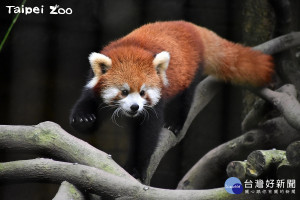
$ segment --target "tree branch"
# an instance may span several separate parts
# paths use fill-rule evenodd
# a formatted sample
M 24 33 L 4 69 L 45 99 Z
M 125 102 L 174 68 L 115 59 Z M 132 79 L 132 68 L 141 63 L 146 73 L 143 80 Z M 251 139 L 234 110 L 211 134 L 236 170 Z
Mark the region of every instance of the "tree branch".
M 257 94 L 272 104 L 278 109 L 289 124 L 293 127 L 298 130 L 300 130 L 300 105 L 296 97 L 297 96 L 297 92 L 294 86 L 292 85 L 286 85 L 286 87 L 288 87 L 290 92 L 288 93 L 279 92 L 273 91 L 267 88 L 264 88 L 257 91 Z
M 246 171 L 247 175 L 256 178 L 260 176 L 267 171 L 270 171 L 271 166 L 272 167 L 277 166 L 285 160 L 286 160 L 286 152 L 282 150 L 277 150 L 273 149 L 275 150 L 258 150 L 254 151 L 248 155 L 247 160 L 247 169 Z
M 267 54 L 273 54 L 281 52 L 289 49 L 300 45 L 300 32 L 291 32 L 291 33 L 278 37 L 266 42 L 261 44 L 254 47 L 253 48 L 254 50 L 258 50 Z
M 252 129 L 255 129 L 264 118 L 267 112 L 271 110 L 272 108 L 271 104 L 266 101 L 262 99 L 257 99 L 252 108 L 246 115 L 243 120 L 241 124 L 242 132 L 243 133 Z
M 34 151 L 42 151 L 67 160 L 75 160 L 76 163 L 70 163 L 55 161 L 48 159 L 38 159 L 22 161 L 16 161 L 4 163 L 0 163 L 0 182 L 5 182 L 44 181 L 60 183 L 67 180 L 70 184 L 64 183 L 55 198 L 60 198 L 66 190 L 72 193 L 73 184 L 81 190 L 101 195 L 107 195 L 119 199 L 192 199 L 204 199 L 208 200 L 223 199 L 235 199 L 236 196 L 228 194 L 223 188 L 207 190 L 169 190 L 154 188 L 143 185 L 133 178 L 128 178 L 128 176 L 116 172 L 122 172 L 116 164 L 111 159 L 107 160 L 107 154 L 95 149 L 86 143 L 70 135 L 64 131 L 57 125 L 51 122 L 45 122 L 35 126 L 0 126 L 0 148 Z M 82 163 L 100 166 L 105 164 L 113 166 L 114 171 L 108 171 L 106 166 L 102 169 L 83 165 L 77 163 Z M 99 158 L 103 164 L 88 160 L 84 155 L 88 155 L 91 158 Z M 254 196 L 245 195 L 245 199 L 259 199 Z M 80 199 L 82 195 L 76 196 Z M 87 148 L 82 151 L 83 147 Z
M 67 161 L 87 165 L 98 168 L 113 174 L 135 180 L 135 179 L 116 163 L 111 158 L 109 155 L 97 149 L 85 142 L 71 135 L 65 131 L 58 125 L 52 122 L 44 122 L 34 126 L 14 126 L 0 125 L 0 149 L 23 150 L 49 154 L 51 156 Z
M 205 200 L 229 200 L 242 198 L 246 200 L 250 200 L 259 199 L 259 195 L 232 195 L 226 192 L 224 188 L 220 188 L 207 190 L 172 190 L 155 188 L 146 186 L 135 180 L 130 180 L 124 177 L 120 177 L 106 172 L 102 170 L 93 167 L 89 167 L 84 165 L 68 163 L 56 161 L 49 159 L 35 159 L 33 160 L 14 161 L 5 163 L 0 163 L 0 182 L 15 181 L 43 181 L 60 182 L 65 180 L 75 185 L 82 190 L 100 195 L 107 195 L 115 198 L 124 200 L 127 199 L 142 199 L 155 200 L 159 199 L 170 200 L 178 199 L 187 200 L 196 200 L 200 199 Z
M 292 165 L 296 167 L 300 167 L 300 141 L 296 141 L 289 145 L 286 151 L 286 155 L 289 162 Z
M 245 161 L 234 161 L 230 162 L 227 166 L 226 170 L 228 177 L 235 177 L 241 180 L 242 181 L 246 179 L 246 173 L 247 169 L 246 166 L 247 162 Z
M 164 127 L 161 131 L 159 141 L 156 149 L 152 155 L 147 170 L 147 177 L 145 180 L 145 184 L 150 184 L 150 181 L 156 169 L 160 162 L 163 157 L 168 151 L 170 149 L 180 142 L 185 136 L 187 131 L 194 119 L 197 115 L 212 99 L 222 88 L 223 84 L 215 78 L 211 76 L 209 76 L 199 83 L 196 88 L 195 93 L 191 107 L 187 118 L 182 129 L 177 137 L 169 130 Z
M 287 152 L 282 150 L 271 149 L 273 150 L 260 150 L 254 151 L 248 156 L 247 160 L 243 161 L 233 161 L 228 164 L 227 169 L 229 169 L 227 172 L 228 176 L 237 175 L 236 177 L 240 177 L 242 181 L 247 179 L 260 178 L 272 176 L 276 173 L 277 178 L 291 178 L 298 179 L 300 174 L 299 173 L 299 167 L 292 166 L 288 161 L 286 156 Z M 237 164 L 237 168 L 233 166 Z
M 248 154 L 257 149 L 269 149 L 273 148 L 280 149 L 284 149 L 292 142 L 300 138 L 299 132 L 293 128 L 282 118 L 275 118 L 265 122 L 259 129 L 252 130 L 240 136 L 217 147 L 210 151 L 197 162 L 182 179 L 179 183 L 177 189 L 201 189 L 211 187 L 210 183 L 211 184 L 220 179 L 224 173 L 229 162 L 233 160 L 244 160 L 247 158 Z
M 248 113 L 245 117 L 242 123 L 242 130 L 243 132 L 256 128 L 261 121 L 264 120 L 266 114 L 273 109 L 273 107 L 272 103 L 263 99 L 258 99 L 255 103 L 253 107 Z M 289 84 L 286 84 L 276 90 L 278 92 L 283 93 L 288 96 L 293 96 L 289 98 L 296 98 L 297 96 L 297 92 L 294 86 Z M 260 95 L 261 90 L 255 91 L 255 90 L 253 91 L 259 95 Z

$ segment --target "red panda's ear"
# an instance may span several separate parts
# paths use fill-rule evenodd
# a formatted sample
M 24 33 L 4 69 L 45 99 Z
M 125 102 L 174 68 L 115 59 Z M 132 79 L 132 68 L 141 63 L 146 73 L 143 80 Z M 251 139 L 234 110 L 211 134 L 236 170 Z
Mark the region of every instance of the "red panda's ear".
M 98 77 L 105 73 L 111 67 L 112 63 L 111 59 L 108 57 L 104 55 L 99 53 L 94 52 L 89 55 L 89 61 L 92 69 L 96 77 Z
M 166 75 L 166 71 L 168 67 L 170 59 L 170 55 L 169 52 L 165 51 L 161 51 L 163 52 L 157 54 L 154 59 L 153 62 L 153 64 L 158 74 L 162 79 L 163 83 L 165 86 L 168 85 L 168 80 Z

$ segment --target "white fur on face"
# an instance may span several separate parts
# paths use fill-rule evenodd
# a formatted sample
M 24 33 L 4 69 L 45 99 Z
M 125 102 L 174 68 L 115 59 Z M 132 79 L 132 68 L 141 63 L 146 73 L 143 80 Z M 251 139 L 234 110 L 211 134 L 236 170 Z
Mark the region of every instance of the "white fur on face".
M 124 84 L 123 85 L 121 89 L 124 90 L 122 89 L 129 91 L 130 91 L 130 88 L 128 84 L 126 83 Z
M 130 107 L 135 104 L 137 104 L 139 106 L 139 110 L 138 108 L 137 113 L 141 112 L 143 109 L 144 105 L 146 102 L 146 100 L 139 95 L 141 94 L 134 92 L 136 93 L 131 93 L 126 97 L 120 100 L 119 103 L 120 101 L 120 107 L 121 105 L 122 109 L 126 111 L 125 113 L 126 115 L 126 112 L 131 112 L 131 108 Z
M 158 103 L 161 97 L 161 91 L 160 93 L 161 89 L 160 88 L 152 87 L 147 87 L 144 83 L 141 88 L 141 91 L 144 90 L 148 97 L 149 99 L 150 97 L 150 102 L 148 102 L 148 105 L 152 107 Z
M 153 106 L 156 105 L 159 101 L 161 97 L 161 93 L 159 88 L 150 88 L 146 91 L 148 95 L 151 100 L 151 105 L 149 106 Z
M 103 100 L 106 104 L 110 104 L 115 97 L 119 94 L 120 90 L 118 88 L 114 87 L 110 87 L 108 88 L 102 91 L 104 92 L 101 93 L 101 98 L 102 96 Z
M 159 101 L 161 97 L 161 91 L 159 88 L 153 87 L 148 87 L 144 84 L 141 88 L 139 92 L 136 92 L 130 93 L 127 96 L 123 97 L 121 95 L 122 90 L 127 90 L 128 92 L 130 91 L 130 87 L 126 82 L 123 86 L 119 87 L 110 87 L 102 91 L 101 96 L 104 102 L 109 105 L 113 103 L 114 103 L 120 107 L 116 110 L 120 110 L 124 111 L 122 113 L 126 115 L 131 117 L 135 117 L 141 114 L 144 114 L 147 107 L 152 107 L 156 105 Z M 131 107 L 131 106 L 135 104 L 139 105 L 137 112 L 132 112 Z M 145 94 L 141 96 L 140 94 L 141 90 L 145 92 Z

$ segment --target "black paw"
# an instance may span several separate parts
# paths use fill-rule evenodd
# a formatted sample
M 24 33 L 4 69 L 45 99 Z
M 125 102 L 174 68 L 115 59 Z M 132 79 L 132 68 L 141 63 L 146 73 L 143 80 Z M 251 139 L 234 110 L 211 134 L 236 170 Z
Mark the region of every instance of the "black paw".
M 90 113 L 82 114 L 84 113 L 76 113 L 78 114 L 73 114 L 70 119 L 70 124 L 76 131 L 83 132 L 90 132 L 96 129 L 96 123 L 97 119 L 96 114 Z
M 167 124 L 166 125 L 165 123 L 164 128 L 166 128 L 172 132 L 173 132 L 173 133 L 176 137 L 179 133 L 181 129 L 181 127 L 172 126 Z

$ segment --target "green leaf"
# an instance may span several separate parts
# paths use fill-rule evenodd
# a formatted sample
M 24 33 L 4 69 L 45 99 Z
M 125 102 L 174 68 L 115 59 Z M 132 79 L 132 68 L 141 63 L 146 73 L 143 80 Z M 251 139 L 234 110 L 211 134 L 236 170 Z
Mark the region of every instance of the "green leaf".
M 1 40 L 0 48 L 0 52 L 1 52 L 4 45 L 6 41 L 7 40 L 10 33 L 12 29 L 18 18 L 20 13 L 17 13 L 13 20 L 12 21 L 12 22 L 9 27 L 2 41 Z M 25 4 L 27 0 L 23 0 L 23 1 L 20 7 L 24 5 Z

